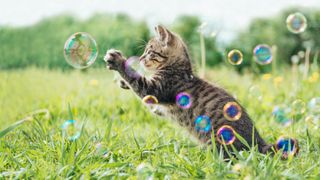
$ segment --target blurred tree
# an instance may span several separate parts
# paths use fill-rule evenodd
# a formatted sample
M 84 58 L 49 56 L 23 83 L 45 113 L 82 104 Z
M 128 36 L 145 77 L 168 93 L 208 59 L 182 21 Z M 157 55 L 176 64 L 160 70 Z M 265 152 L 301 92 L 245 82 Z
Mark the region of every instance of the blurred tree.
M 256 19 L 251 22 L 248 29 L 244 31 L 239 33 L 236 39 L 227 47 L 227 51 L 234 49 L 238 49 L 242 51 L 244 55 L 244 62 L 240 66 L 236 67 L 239 71 L 246 67 L 252 67 L 253 59 L 253 50 L 256 45 L 261 44 L 267 44 L 270 46 L 276 45 L 277 49 L 276 53 L 277 65 L 282 65 L 291 64 L 291 57 L 296 54 L 300 51 L 305 51 L 305 42 L 309 42 L 313 46 L 313 50 L 319 49 L 320 45 L 320 11 L 313 9 L 291 8 L 284 11 L 278 15 L 270 18 L 260 19 Z M 303 13 L 306 17 L 308 22 L 308 26 L 305 32 L 298 34 L 294 34 L 289 31 L 286 24 L 286 19 L 288 15 L 295 12 L 299 12 Z M 263 66 L 257 65 L 261 72 L 270 71 L 272 65 Z M 314 54 L 317 51 L 313 51 Z
M 180 35 L 187 45 L 189 49 L 193 61 L 195 61 L 199 62 L 200 60 L 200 44 L 199 27 L 201 24 L 201 22 L 198 17 L 192 16 L 182 16 L 177 19 L 177 20 L 172 28 L 176 33 Z M 217 49 L 216 42 L 215 38 L 207 34 L 204 34 L 205 38 L 204 37 L 205 42 L 206 52 L 206 64 L 209 66 L 213 66 L 218 64 L 222 62 L 222 57 L 221 53 Z
M 4 69 L 21 68 L 29 66 L 33 66 L 49 68 L 55 68 L 70 69 L 71 67 L 65 62 L 63 52 L 64 44 L 70 35 L 76 32 L 87 32 L 93 36 L 98 44 L 99 54 L 97 61 L 93 66 L 96 67 L 103 66 L 103 57 L 106 50 L 112 48 L 120 49 L 125 52 L 125 54 L 129 56 L 141 54 L 141 49 L 139 49 L 149 37 L 149 31 L 147 25 L 143 22 L 138 22 L 131 20 L 127 15 L 112 15 L 98 14 L 85 21 L 78 20 L 70 16 L 64 15 L 46 19 L 33 26 L 27 27 L 21 27 L 17 28 L 5 27 L 0 27 L 0 41 L 2 44 L 0 48 L 1 59 L 0 64 L 0 69 Z
M 145 22 L 135 21 L 126 15 L 122 14 L 115 15 L 101 14 L 97 14 L 88 20 L 81 21 L 69 15 L 63 15 L 45 19 L 39 23 L 32 26 L 24 27 L 0 27 L 0 69 L 4 69 L 21 68 L 29 66 L 69 69 L 71 68 L 65 61 L 63 55 L 63 47 L 65 42 L 71 34 L 82 31 L 90 33 L 94 37 L 98 44 L 99 54 L 97 61 L 92 67 L 102 67 L 103 63 L 102 59 L 106 50 L 112 48 L 121 49 L 127 56 L 138 55 L 142 53 L 145 44 L 148 40 L 150 35 L 148 27 Z M 266 44 L 277 47 L 276 56 L 278 65 L 286 65 L 291 63 L 291 56 L 305 50 L 307 46 L 312 46 L 311 57 L 320 49 L 320 11 L 315 9 L 289 8 L 278 15 L 270 18 L 260 19 L 254 19 L 247 29 L 239 33 L 236 39 L 227 46 L 225 52 L 218 52 L 216 39 L 204 33 L 204 39 L 206 50 L 206 61 L 208 66 L 214 66 L 224 61 L 222 54 L 226 55 L 229 50 L 234 49 L 239 49 L 244 54 L 244 62 L 239 66 L 234 66 L 241 72 L 244 68 L 248 68 L 262 72 L 266 72 L 271 70 L 271 65 L 261 66 L 253 62 L 253 50 L 256 45 L 261 44 Z M 199 18 L 191 16 L 180 16 L 171 28 L 181 36 L 188 46 L 190 54 L 193 60 L 198 63 L 200 59 L 200 45 L 199 26 L 202 24 Z M 306 17 L 308 21 L 308 26 L 305 32 L 298 34 L 294 34 L 288 31 L 286 24 L 286 19 L 288 15 L 295 12 L 302 12 Z

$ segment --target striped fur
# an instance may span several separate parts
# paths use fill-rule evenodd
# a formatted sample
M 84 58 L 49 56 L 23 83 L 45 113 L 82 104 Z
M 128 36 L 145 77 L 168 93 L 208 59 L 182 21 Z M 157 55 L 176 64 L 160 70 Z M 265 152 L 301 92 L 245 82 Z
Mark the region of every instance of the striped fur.
M 265 153 L 271 149 L 271 145 L 267 145 L 254 127 L 250 118 L 242 106 L 242 114 L 239 120 L 235 121 L 228 121 L 223 114 L 223 108 L 225 104 L 232 101 L 236 102 L 238 101 L 223 89 L 197 77 L 192 71 L 191 63 L 186 46 L 180 38 L 162 26 L 157 26 L 156 29 L 157 36 L 151 39 L 147 45 L 144 53 L 140 58 L 146 68 L 155 71 L 154 75 L 149 79 L 142 77 L 137 78 L 131 77 L 126 73 L 124 65 L 125 60 L 120 51 L 112 50 L 108 51 L 105 58 L 110 69 L 117 70 L 130 88 L 141 98 L 147 95 L 153 95 L 158 99 L 159 103 L 165 114 L 175 120 L 182 126 L 188 128 L 189 131 L 196 136 L 203 142 L 210 144 L 212 141 L 211 136 L 212 132 L 217 132 L 218 128 L 224 125 L 230 125 L 240 135 L 246 140 L 249 145 L 257 145 L 260 152 Z M 195 131 L 195 119 L 200 115 L 206 115 L 211 119 L 212 123 L 211 131 L 204 133 Z M 176 95 L 181 92 L 185 92 L 191 94 L 192 106 L 187 109 L 183 109 L 176 105 Z M 237 138 L 232 145 L 238 150 L 248 149 Z M 215 142 L 219 150 L 221 145 L 215 136 Z M 254 142 L 252 142 L 252 134 L 254 131 Z

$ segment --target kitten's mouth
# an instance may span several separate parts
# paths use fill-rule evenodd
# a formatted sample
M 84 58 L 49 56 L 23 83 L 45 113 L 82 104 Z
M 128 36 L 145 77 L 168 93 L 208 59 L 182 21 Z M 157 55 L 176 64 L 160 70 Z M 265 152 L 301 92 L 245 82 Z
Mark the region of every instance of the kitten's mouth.
M 149 64 L 143 63 L 145 67 L 149 67 L 148 68 L 152 66 Z
M 145 63 L 145 61 L 141 62 L 141 63 L 144 70 L 149 71 L 153 69 L 152 66 L 152 64 Z
M 147 64 L 145 59 L 140 59 L 140 65 L 142 65 L 144 67 L 149 67 L 151 66 Z

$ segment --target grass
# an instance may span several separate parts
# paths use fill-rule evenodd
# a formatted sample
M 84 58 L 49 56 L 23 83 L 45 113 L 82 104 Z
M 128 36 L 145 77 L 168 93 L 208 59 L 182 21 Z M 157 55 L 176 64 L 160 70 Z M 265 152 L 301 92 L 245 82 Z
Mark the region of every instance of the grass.
M 292 84 L 291 72 L 285 69 L 281 75 L 266 75 L 260 76 L 249 74 L 239 75 L 228 68 L 221 68 L 213 70 L 208 70 L 207 79 L 214 81 L 236 96 L 247 109 L 260 133 L 269 143 L 274 143 L 280 135 L 285 135 L 297 138 L 301 148 L 298 156 L 285 161 L 281 160 L 279 155 L 272 157 L 259 154 L 255 150 L 239 153 L 238 159 L 234 159 L 230 162 L 224 162 L 220 155 L 214 150 L 199 145 L 185 130 L 169 120 L 153 116 L 131 91 L 120 90 L 113 81 L 113 74 L 105 70 L 89 70 L 85 73 L 75 70 L 67 73 L 36 69 L 5 71 L 0 71 L 0 124 L 0 131 L 12 127 L 0 139 L 0 179 L 31 178 L 38 179 L 91 178 L 144 179 L 152 177 L 158 179 L 204 178 L 209 179 L 320 179 L 320 158 L 319 154 L 320 136 L 317 128 L 319 124 L 312 124 L 306 123 L 305 119 L 313 113 L 307 108 L 303 114 L 297 115 L 290 115 L 294 122 L 289 126 L 282 126 L 275 121 L 271 113 L 274 105 L 283 104 L 294 109 L 291 103 L 297 99 L 307 102 L 319 93 L 320 85 L 319 80 L 315 75 L 305 81 L 299 80 L 296 89 Z M 72 115 L 80 127 L 81 134 L 80 138 L 71 142 L 62 131 L 62 124 L 70 118 L 68 103 Z M 39 109 L 48 110 L 49 114 L 45 111 L 37 115 Z M 20 120 L 27 120 L 19 124 L 13 124 Z

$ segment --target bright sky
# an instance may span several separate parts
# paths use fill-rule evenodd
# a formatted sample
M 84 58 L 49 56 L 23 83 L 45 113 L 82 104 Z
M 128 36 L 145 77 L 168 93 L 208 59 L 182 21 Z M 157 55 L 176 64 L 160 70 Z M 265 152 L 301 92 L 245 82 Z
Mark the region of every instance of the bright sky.
M 87 18 L 96 13 L 125 13 L 136 19 L 146 19 L 150 27 L 159 23 L 169 25 L 173 23 L 176 17 L 182 14 L 197 15 L 204 21 L 214 25 L 217 30 L 221 30 L 221 36 L 225 36 L 226 39 L 231 38 L 234 33 L 238 30 L 246 27 L 252 18 L 259 17 L 265 17 L 274 15 L 283 9 L 289 7 L 294 6 L 311 7 L 320 8 L 320 0 L 233 0 L 0 0 L 0 25 L 6 25 L 17 26 L 34 24 L 43 18 L 64 13 L 73 14 L 78 17 Z

